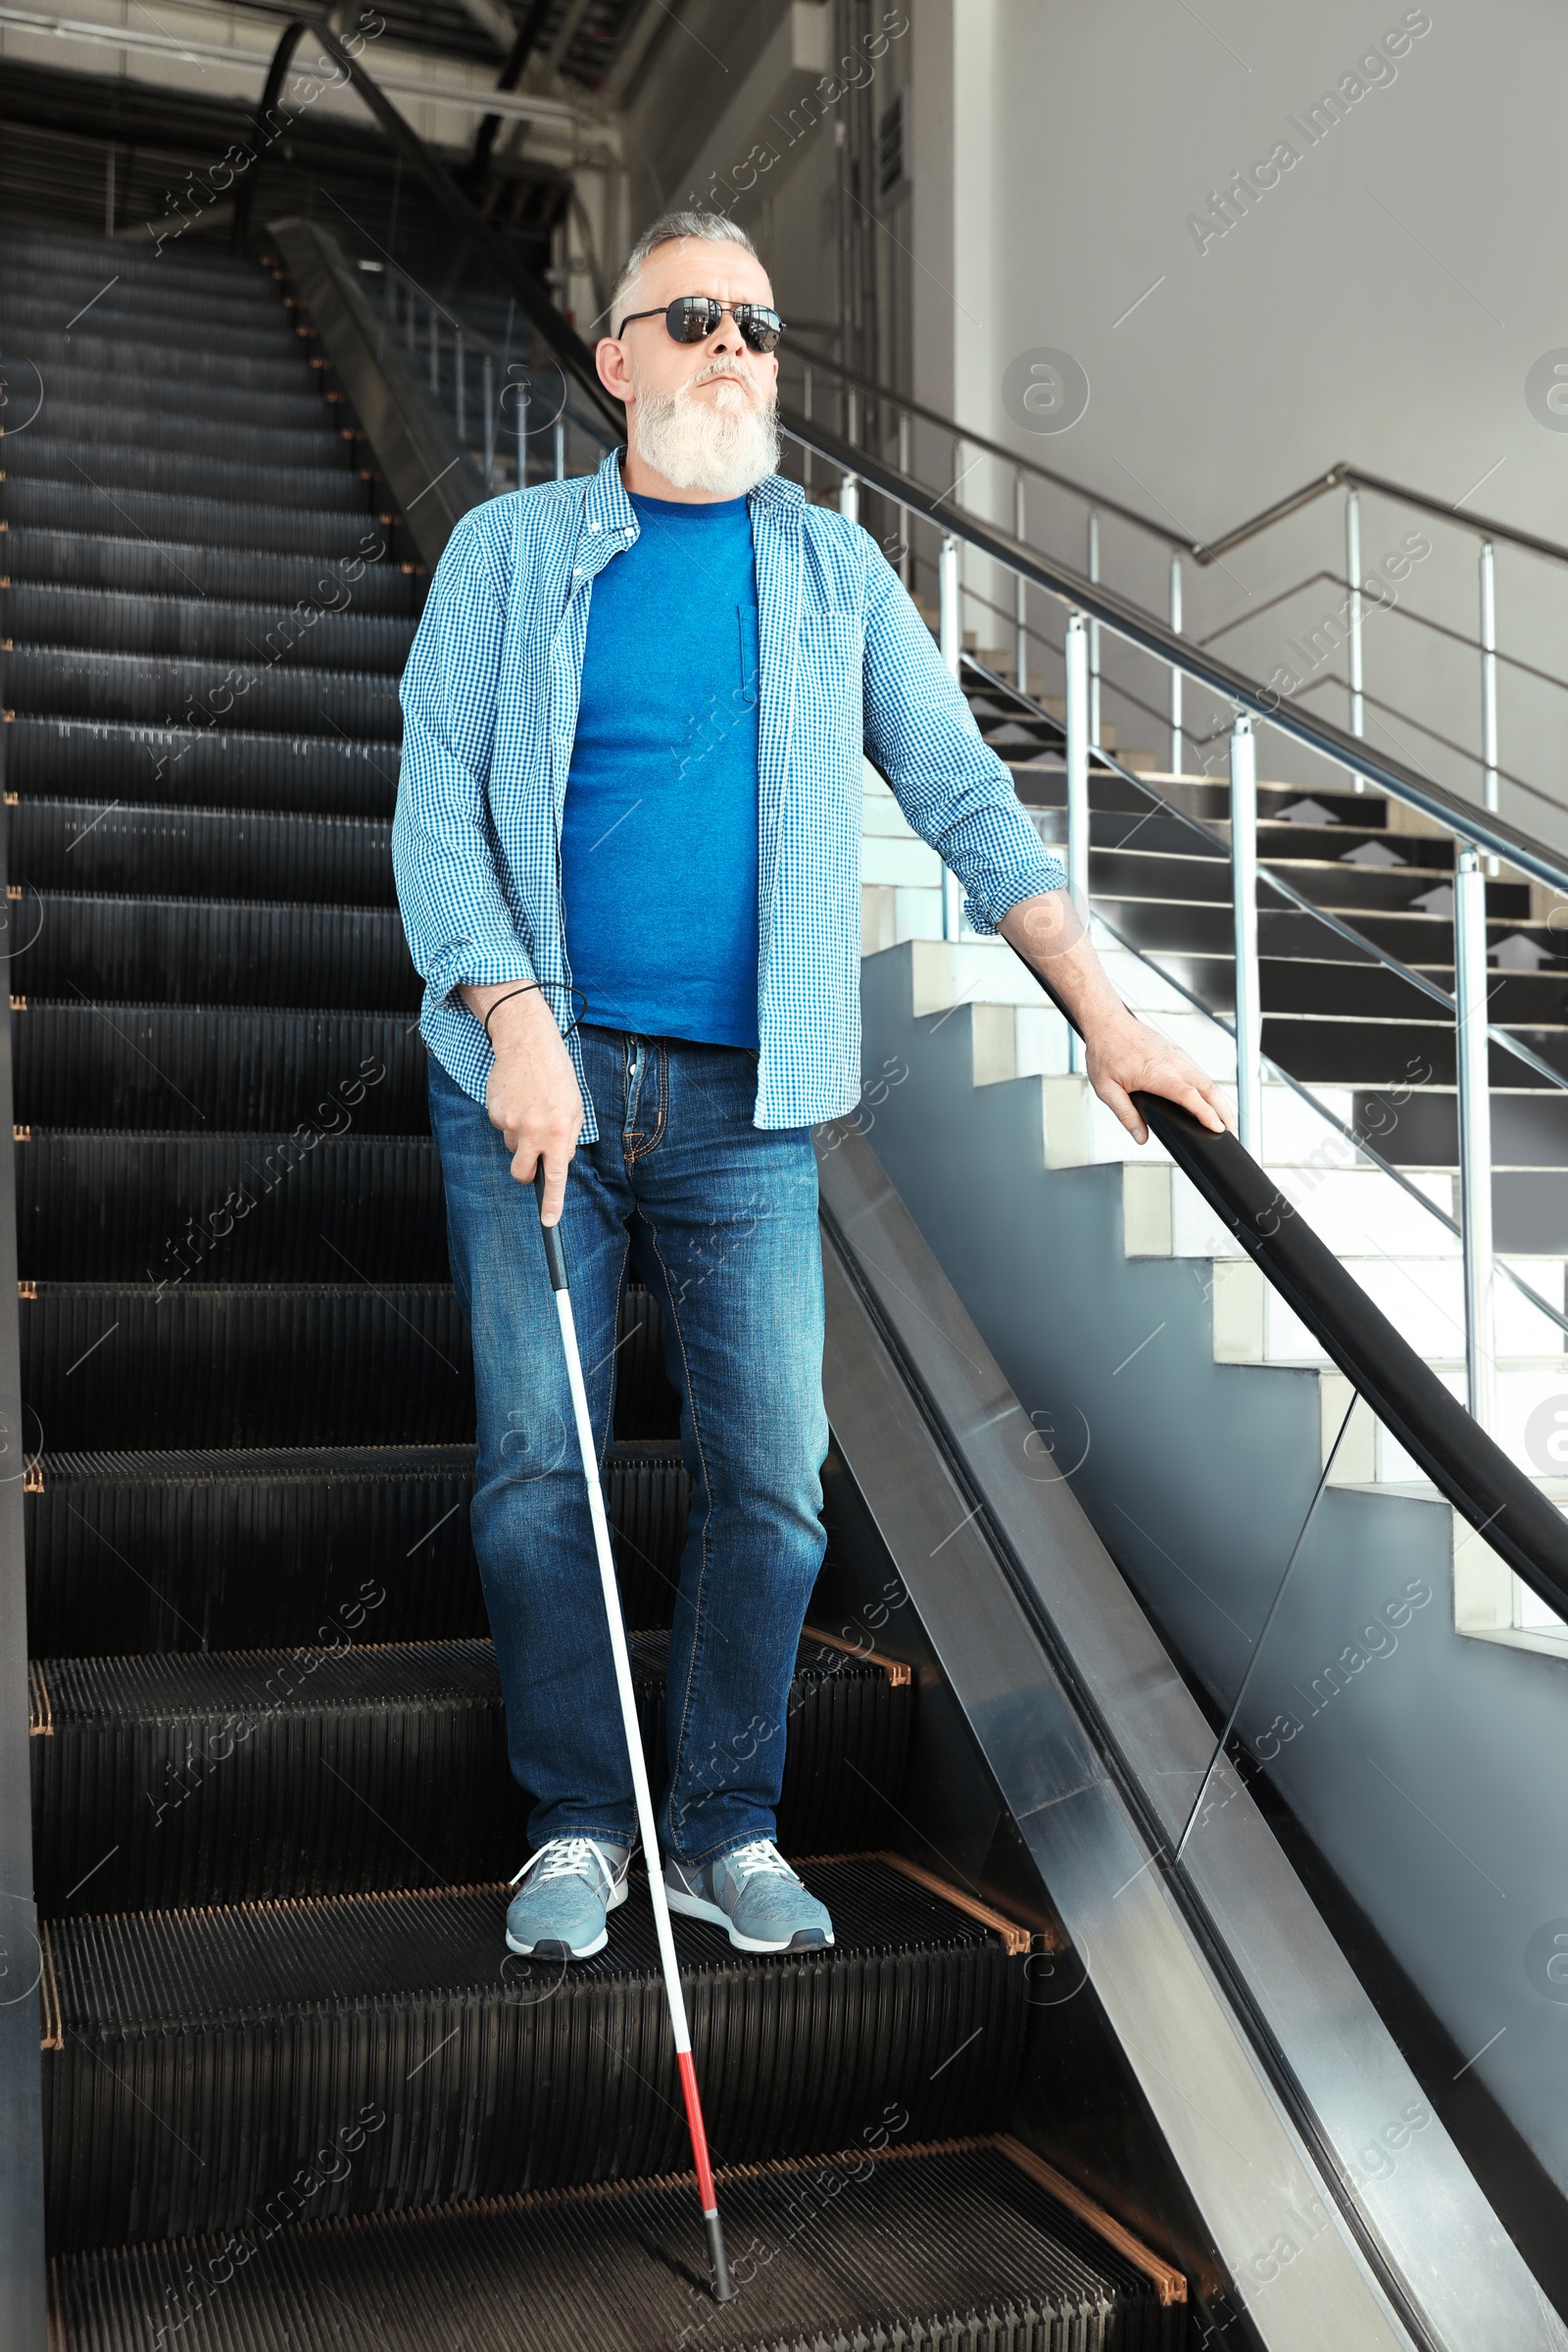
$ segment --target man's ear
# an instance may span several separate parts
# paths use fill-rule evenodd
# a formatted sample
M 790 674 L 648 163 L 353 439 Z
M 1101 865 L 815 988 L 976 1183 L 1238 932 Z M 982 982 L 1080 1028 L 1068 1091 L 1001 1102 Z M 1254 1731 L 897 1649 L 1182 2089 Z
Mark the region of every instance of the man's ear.
M 630 406 L 633 396 L 623 347 L 614 338 L 605 337 L 595 346 L 595 364 L 600 380 L 612 396 Z

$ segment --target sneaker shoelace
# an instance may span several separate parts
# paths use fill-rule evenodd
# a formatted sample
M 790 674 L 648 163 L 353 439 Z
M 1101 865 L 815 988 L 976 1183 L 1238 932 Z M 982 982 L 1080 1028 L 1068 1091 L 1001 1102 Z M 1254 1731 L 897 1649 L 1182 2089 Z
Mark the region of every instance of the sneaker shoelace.
M 515 1886 L 531 1872 L 536 1870 L 539 1882 L 583 1875 L 591 1864 L 597 1864 L 609 1887 L 614 1885 L 614 1875 L 600 1845 L 592 1838 L 577 1837 L 550 1840 L 525 1863 L 509 1885 Z
M 733 1850 L 724 1857 L 725 1862 L 743 1879 L 755 1873 L 763 1873 L 797 1883 L 797 1875 L 785 1861 L 771 1840 L 758 1839 Z

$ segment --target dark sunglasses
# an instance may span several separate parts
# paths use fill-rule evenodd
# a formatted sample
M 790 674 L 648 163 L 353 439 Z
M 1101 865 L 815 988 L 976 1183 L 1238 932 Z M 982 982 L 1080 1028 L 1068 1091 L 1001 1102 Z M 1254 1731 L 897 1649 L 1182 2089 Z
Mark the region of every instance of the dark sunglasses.
M 662 317 L 670 336 L 676 343 L 691 345 L 705 342 L 717 330 L 727 311 L 733 316 L 741 337 L 750 350 L 762 354 L 774 352 L 785 329 L 784 319 L 772 309 L 753 303 L 726 305 L 711 297 L 677 297 L 662 312 L 656 310 L 630 315 L 622 320 L 616 336 L 623 335 L 626 325 L 642 318 Z

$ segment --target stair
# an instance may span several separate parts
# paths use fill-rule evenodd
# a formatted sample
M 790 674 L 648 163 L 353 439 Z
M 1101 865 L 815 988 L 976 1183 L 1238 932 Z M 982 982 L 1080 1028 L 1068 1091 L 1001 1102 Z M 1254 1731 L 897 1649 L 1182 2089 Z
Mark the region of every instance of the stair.
M 400 724 L 395 691 L 423 583 L 400 559 L 368 452 L 265 271 L 185 243 L 157 261 L 29 225 L 0 246 L 0 326 L 24 335 L 51 387 L 42 430 L 3 445 L 4 785 L 15 952 L 12 981 L 35 1837 L 42 1914 L 47 2207 L 59 2352 L 163 2344 L 517 2347 L 788 2342 L 1174 2347 L 1184 2334 L 1186 2283 L 1008 2132 L 1034 2029 L 1025 1969 L 1036 1936 L 897 1850 L 917 1691 L 907 1666 L 808 1626 L 791 1685 L 781 1839 L 836 1916 L 832 1949 L 760 1961 L 689 1920 L 674 1931 L 740 2293 L 722 2313 L 709 2297 L 648 1903 L 639 1878 L 600 1956 L 568 1971 L 508 1957 L 501 1925 L 524 1838 L 466 1512 L 473 1479 L 471 1365 L 445 1257 L 441 1188 L 388 851 Z M 689 1494 L 656 1309 L 634 1287 L 619 1307 L 615 1437 L 605 1474 L 645 1744 L 660 1769 L 669 1623 Z

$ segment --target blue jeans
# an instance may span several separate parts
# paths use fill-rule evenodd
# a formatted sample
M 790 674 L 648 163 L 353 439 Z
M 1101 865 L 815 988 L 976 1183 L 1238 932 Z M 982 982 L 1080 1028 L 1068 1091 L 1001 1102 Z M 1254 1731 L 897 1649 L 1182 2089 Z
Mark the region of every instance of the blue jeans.
M 630 1267 L 654 1294 L 664 1319 L 666 1370 L 681 1398 L 681 1447 L 693 1486 L 669 1649 L 666 1784 L 657 1816 L 665 1854 L 698 1864 L 773 1831 L 784 1759 L 787 1702 L 800 1634 L 824 1548 L 819 1474 L 829 1441 L 822 1396 L 823 1295 L 814 1155 L 808 1131 L 755 1128 L 756 1053 L 585 1028 L 579 1034 L 601 1140 L 579 1148 L 571 1162 L 561 1228 L 594 1430 L 602 1457 L 612 1429 L 616 1304 Z M 432 1056 L 429 1099 L 444 1179 L 452 1274 L 473 1337 L 479 1461 L 470 1520 L 505 1697 L 511 1769 L 534 1801 L 527 1830 L 533 1846 L 569 1834 L 633 1844 L 636 1820 L 587 1502 L 533 1187 L 514 1179 L 503 1136 Z

